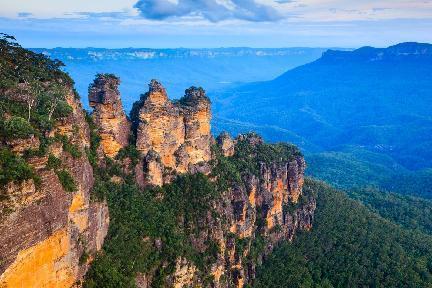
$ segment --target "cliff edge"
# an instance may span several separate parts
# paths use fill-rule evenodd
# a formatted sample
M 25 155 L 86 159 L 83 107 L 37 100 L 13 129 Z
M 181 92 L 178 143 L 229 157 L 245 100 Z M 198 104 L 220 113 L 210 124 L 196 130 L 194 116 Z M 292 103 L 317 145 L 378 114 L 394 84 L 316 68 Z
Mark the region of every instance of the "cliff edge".
M 299 150 L 290 144 L 266 144 L 260 136 L 252 133 L 241 135 L 234 139 L 225 133 L 214 139 L 211 134 L 211 102 L 202 88 L 190 87 L 179 101 L 171 101 L 160 82 L 151 80 L 148 91 L 134 105 L 129 118 L 124 112 L 118 87 L 121 80 L 112 74 L 98 74 L 89 88 L 89 101 L 93 110 L 90 115 L 84 111 L 71 79 L 59 69 L 62 64 L 24 49 L 7 37 L 0 40 L 2 54 L 0 61 L 2 74 L 0 108 L 0 161 L 0 287 L 102 287 L 106 286 L 169 287 L 239 287 L 253 284 L 256 268 L 280 242 L 292 240 L 298 230 L 312 229 L 314 211 L 316 206 L 315 197 L 303 191 L 305 161 Z

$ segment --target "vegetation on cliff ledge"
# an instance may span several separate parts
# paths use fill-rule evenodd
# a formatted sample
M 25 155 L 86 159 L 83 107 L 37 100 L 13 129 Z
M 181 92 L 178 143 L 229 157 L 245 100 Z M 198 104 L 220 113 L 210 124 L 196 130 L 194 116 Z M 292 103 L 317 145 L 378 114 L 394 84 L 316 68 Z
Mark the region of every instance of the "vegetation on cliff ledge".
M 215 201 L 222 202 L 223 192 L 241 182 L 241 175 L 249 170 L 241 170 L 247 166 L 258 175 L 257 167 L 252 163 L 258 159 L 265 161 L 284 161 L 300 153 L 291 146 L 274 146 L 260 143 L 261 148 L 253 147 L 253 142 L 246 141 L 246 139 L 255 139 L 256 135 L 248 135 L 238 148 L 235 157 L 224 157 L 218 147 L 214 147 L 215 158 L 211 175 L 195 174 L 187 174 L 179 176 L 170 184 L 160 187 L 140 189 L 135 184 L 132 178 L 122 174 L 121 169 L 115 168 L 117 164 L 109 160 L 105 169 L 98 168 L 97 182 L 93 192 L 93 197 L 108 200 L 110 215 L 110 226 L 103 250 L 96 258 L 86 276 L 85 287 L 135 287 L 135 278 L 138 273 L 154 274 L 151 287 L 165 287 L 167 277 L 175 271 L 175 259 L 181 258 L 186 259 L 198 269 L 204 285 L 211 283 L 210 267 L 215 263 L 219 249 L 218 244 L 206 239 L 203 250 L 198 252 L 191 242 L 198 238 L 200 233 L 211 228 L 207 222 L 209 216 L 214 219 L 220 216 L 215 208 Z M 244 262 L 255 260 L 265 247 L 265 240 L 258 236 L 252 244 L 250 256 Z M 238 239 L 232 236 L 237 249 L 236 256 L 242 255 L 241 251 L 246 243 L 244 239 Z M 119 159 L 136 154 L 132 148 L 126 148 L 119 152 Z M 108 180 L 115 175 L 126 180 L 121 184 L 114 184 Z M 95 146 L 89 154 L 95 153 Z M 253 155 L 244 158 L 249 152 Z

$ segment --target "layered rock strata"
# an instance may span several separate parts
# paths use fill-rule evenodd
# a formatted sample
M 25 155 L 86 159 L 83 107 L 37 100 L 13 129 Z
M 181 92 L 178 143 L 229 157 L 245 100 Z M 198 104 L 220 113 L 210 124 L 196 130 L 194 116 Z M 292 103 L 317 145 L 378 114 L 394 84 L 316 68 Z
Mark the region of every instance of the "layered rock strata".
M 0 213 L 0 287 L 71 287 L 83 278 L 96 251 L 101 249 L 109 224 L 107 203 L 90 201 L 90 191 L 94 185 L 93 169 L 86 155 L 90 147 L 90 131 L 81 105 L 69 88 L 66 100 L 73 111 L 69 116 L 58 120 L 49 136 L 64 135 L 81 152 L 81 156 L 74 156 L 64 150 L 60 142 L 49 143 L 48 153 L 61 160 L 64 169 L 70 172 L 78 188 L 73 192 L 66 192 L 54 170 L 47 168 L 48 156 L 33 156 L 27 159 L 41 179 L 40 188 L 31 180 L 6 185 L 1 192 L 9 196 L 8 208 L 10 213 Z M 258 163 L 255 170 L 240 171 L 239 179 L 229 185 L 215 202 L 211 204 L 212 210 L 194 227 L 187 227 L 198 233 L 189 235 L 190 241 L 197 252 L 204 253 L 210 243 L 216 243 L 217 249 L 214 263 L 203 272 L 189 259 L 181 257 L 163 265 L 172 265 L 174 271 L 165 279 L 168 287 L 241 287 L 253 283 L 256 268 L 279 242 L 292 240 L 297 230 L 307 230 L 311 228 L 316 204 L 314 197 L 303 194 L 305 162 L 300 153 L 294 153 L 284 160 L 264 161 Z M 174 102 L 169 100 L 166 91 L 158 81 L 152 79 L 149 89 L 133 107 L 130 124 L 123 110 L 118 89 L 119 79 L 111 75 L 99 75 L 89 89 L 89 100 L 94 112 L 92 116 L 101 139 L 99 158 L 109 157 L 111 162 L 121 166 L 123 175 L 134 174 L 137 184 L 142 187 L 149 185 L 163 186 L 181 173 L 198 173 L 209 174 L 211 181 L 218 181 L 211 171 L 221 160 L 228 161 L 238 156 L 239 149 L 246 145 L 250 151 L 258 151 L 264 144 L 262 139 L 255 134 L 241 135 L 234 140 L 226 133 L 219 136 L 216 141 L 221 159 L 213 153 L 211 147 L 214 142 L 210 130 L 211 110 L 210 101 L 202 88 L 191 87 L 185 91 L 185 96 Z M 17 154 L 23 154 L 25 150 L 38 148 L 40 142 L 35 135 L 25 142 L 13 141 L 5 144 Z M 155 266 L 149 273 L 137 273 L 136 284 L 140 287 L 151 287 L 154 277 L 158 272 Z M 119 154 L 120 149 L 128 148 L 130 133 L 135 133 L 137 155 L 135 159 L 127 152 Z M 163 249 L 164 244 L 161 239 L 153 239 L 157 250 Z M 119 175 L 110 177 L 112 182 L 125 183 Z
M 260 162 L 257 174 L 244 171 L 241 176 L 241 181 L 228 187 L 212 205 L 214 210 L 208 212 L 207 217 L 200 220 L 197 227 L 190 227 L 191 230 L 197 229 L 200 233 L 189 236 L 195 250 L 203 253 L 208 247 L 208 243 L 217 243 L 218 251 L 215 262 L 204 271 L 200 271 L 191 262 L 181 258 L 173 260 L 175 264 L 174 272 L 166 278 L 167 287 L 242 287 L 253 284 L 257 267 L 274 248 L 279 243 L 283 241 L 291 241 L 298 230 L 311 230 L 316 203 L 314 196 L 303 194 L 302 188 L 304 180 L 305 163 L 302 155 L 292 155 L 287 161 Z M 225 143 L 236 143 L 228 155 L 233 155 L 240 145 L 254 147 L 265 145 L 260 137 L 253 135 L 241 135 L 235 140 L 231 139 L 226 133 L 217 138 L 220 151 L 227 151 Z M 138 287 L 151 287 L 152 273 L 145 275 L 141 274 L 137 281 Z M 210 274 L 212 281 L 205 280 Z
M 2 206 L 0 226 L 0 287 L 70 287 L 82 279 L 95 252 L 101 249 L 109 225 L 108 208 L 106 203 L 90 201 L 90 191 L 93 185 L 93 170 L 85 154 L 85 149 L 89 147 L 90 140 L 89 131 L 80 102 L 75 98 L 71 88 L 68 88 L 66 99 L 73 112 L 68 117 L 60 119 L 55 125 L 52 134 L 59 134 L 68 137 L 70 142 L 77 146 L 82 155 L 74 158 L 69 152 L 64 150 L 62 144 L 54 141 L 48 148 L 49 153 L 61 160 L 63 168 L 73 177 L 77 190 L 73 192 L 66 192 L 56 174 L 52 169 L 47 168 L 48 156 L 33 156 L 28 159 L 28 163 L 33 167 L 36 174 L 40 176 L 41 181 L 37 188 L 32 179 L 19 183 L 10 183 L 2 189 L 1 194 L 9 196 L 10 202 L 4 202 L 8 207 Z
M 216 141 L 222 152 L 225 157 L 229 157 L 234 155 L 234 147 L 235 143 L 228 133 L 227 132 L 223 132 L 217 137 Z

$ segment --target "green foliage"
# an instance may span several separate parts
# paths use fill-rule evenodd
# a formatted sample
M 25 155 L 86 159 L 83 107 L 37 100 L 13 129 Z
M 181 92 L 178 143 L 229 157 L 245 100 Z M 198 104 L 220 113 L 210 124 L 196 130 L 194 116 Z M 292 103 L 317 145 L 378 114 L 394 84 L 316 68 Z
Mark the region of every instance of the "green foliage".
M 82 265 L 86 263 L 89 258 L 90 255 L 88 254 L 86 250 L 84 250 L 81 255 L 79 259 L 79 264 Z
M 328 182 L 338 187 L 342 187 L 350 197 L 360 201 L 373 211 L 386 219 L 409 229 L 418 230 L 428 234 L 432 234 L 432 202 L 427 200 L 403 195 L 411 195 L 428 198 L 432 198 L 432 169 L 413 172 L 406 171 L 389 158 L 378 154 L 351 147 L 347 152 L 326 152 L 307 156 L 308 164 L 308 174 L 312 175 Z
M 17 43 L 14 37 L 1 33 L 0 34 L 0 75 L 2 75 L 0 83 L 0 90 L 12 88 L 16 87 L 18 83 L 35 80 L 43 82 L 48 82 L 55 79 L 60 80 L 65 84 L 71 85 L 73 82 L 69 76 L 60 69 L 64 64 L 57 60 L 52 60 L 43 54 L 39 54 L 23 48 Z
M 254 287 L 271 288 L 283 287 L 302 288 L 313 288 L 324 287 L 315 284 L 307 265 L 307 261 L 300 251 L 293 249 L 289 243 L 283 243 L 275 252 L 270 255 L 269 259 L 267 259 L 263 267 L 258 269 L 258 277 L 254 286 Z
M 305 184 L 305 189 L 315 190 L 318 194 L 318 201 L 315 216 L 314 226 L 311 232 L 304 232 L 297 236 L 292 244 L 286 244 L 277 249 L 274 253 L 258 272 L 256 287 L 432 287 L 432 237 L 424 234 L 403 229 L 373 213 L 356 201 L 348 199 L 343 193 L 335 190 L 317 181 L 307 180 Z
M 215 157 L 215 166 L 212 171 L 213 175 L 219 177 L 216 185 L 219 192 L 225 191 L 235 183 L 239 184 L 242 180 L 242 174 L 251 173 L 258 177 L 260 175 L 259 171 L 261 163 L 280 163 L 292 161 L 298 156 L 302 155 L 299 149 L 293 145 L 284 143 L 271 144 L 261 143 L 252 144 L 249 139 L 260 137 L 252 132 L 243 139 L 237 142 L 234 156 L 230 157 L 224 157 L 217 146 L 212 146 L 212 152 Z
M 13 153 L 9 150 L 5 149 L 0 149 L 0 185 L 2 186 L 14 181 L 19 182 L 30 179 L 34 179 L 37 185 L 41 181 L 34 172 L 33 170 L 26 162 L 23 158 Z
M 118 80 L 120 79 L 114 74 L 110 73 L 98 73 L 97 75 L 96 73 L 96 78 L 102 77 L 106 78 L 110 78 Z
M 108 199 L 110 214 L 110 229 L 104 245 L 104 253 L 97 258 L 91 268 L 86 283 L 86 287 L 98 287 L 108 285 L 103 287 L 115 287 L 109 285 L 120 285 L 120 287 L 130 287 L 136 272 L 145 272 L 167 260 L 171 261 L 180 256 L 185 257 L 204 270 L 208 263 L 212 263 L 218 248 L 216 244 L 211 242 L 207 243 L 208 248 L 205 253 L 199 253 L 193 249 L 189 237 L 203 228 L 200 220 L 204 219 L 211 208 L 211 203 L 218 195 L 214 186 L 207 177 L 201 174 L 180 176 L 173 183 L 160 188 L 148 189 L 141 191 L 133 184 L 116 185 L 106 182 L 97 183 L 92 194 L 99 199 Z M 154 283 L 164 285 L 164 275 L 168 275 L 170 270 L 160 268 L 159 274 Z M 155 247 L 155 240 L 160 241 L 162 246 L 160 250 Z
M 294 160 L 296 156 L 302 156 L 300 150 L 295 146 L 291 144 L 283 143 L 272 144 L 262 143 L 255 145 L 249 142 L 251 138 L 260 137 L 254 133 L 246 134 L 246 139 L 241 139 L 237 142 L 234 157 L 233 155 L 233 160 L 236 165 L 238 171 L 242 171 L 243 173 L 248 172 L 252 173 L 258 176 L 261 163 L 277 163 L 288 162 Z
M 427 169 L 395 175 L 386 179 L 380 186 L 384 189 L 407 195 L 432 199 L 432 168 Z
M 126 158 L 129 158 L 131 161 L 131 167 L 134 167 L 138 163 L 140 155 L 140 153 L 137 149 L 135 145 L 129 145 L 125 147 L 121 149 L 120 149 L 116 157 L 117 159 L 122 160 Z
M 29 137 L 35 133 L 35 131 L 29 122 L 23 118 L 18 116 L 12 116 L 12 117 L 8 119 L 3 122 L 3 125 L 1 125 L 2 135 L 8 139 L 24 139 Z
M 263 161 L 284 161 L 300 154 L 293 147 L 281 144 L 275 145 L 260 144 L 255 147 L 248 143 L 244 143 L 237 156 L 227 158 L 222 155 L 217 147 L 213 147 L 213 152 L 216 156 L 211 177 L 218 180 L 211 182 L 207 176 L 200 174 L 178 176 L 171 184 L 158 188 L 139 190 L 132 180 L 125 178 L 120 168 L 114 161 L 106 158 L 106 169 L 97 169 L 96 183 L 92 192 L 92 198 L 100 200 L 106 199 L 109 205 L 110 215 L 110 228 L 104 244 L 103 252 L 96 258 L 87 276 L 85 287 L 130 287 L 137 272 L 157 271 L 152 282 L 153 287 L 164 287 L 166 277 L 174 270 L 173 260 L 183 256 L 194 264 L 203 274 L 203 282 L 208 283 L 211 279 L 206 277 L 219 252 L 219 245 L 210 239 L 205 239 L 205 252 L 195 250 L 191 242 L 202 230 L 209 229 L 205 220 L 210 212 L 213 218 L 219 217 L 212 205 L 217 201 L 221 201 L 222 194 L 232 185 L 242 183 L 241 168 L 253 163 L 254 156 Z M 266 246 L 265 239 L 257 234 L 256 239 L 251 245 L 251 256 L 244 261 L 255 261 Z M 131 146 L 119 151 L 118 159 L 130 158 L 137 159 L 138 154 L 135 148 Z M 235 239 L 237 255 L 241 257 L 249 242 L 249 239 Z M 113 175 L 117 175 L 125 179 L 125 183 L 121 185 L 112 184 L 108 179 Z M 245 161 L 241 158 L 248 153 L 251 153 Z M 161 264 L 166 262 L 171 264 L 165 267 Z
M 124 271 L 122 271 L 122 268 L 117 265 L 112 265 L 116 263 L 109 256 L 103 255 L 99 255 L 95 260 L 93 264 L 90 269 L 86 275 L 86 282 L 84 283 L 84 287 L 89 288 L 97 288 L 101 287 L 112 288 L 117 288 L 121 287 L 128 288 L 128 287 L 133 288 L 135 287 L 134 279 L 130 277 L 125 276 Z
M 60 171 L 56 171 L 56 173 L 63 188 L 68 192 L 73 192 L 77 190 L 77 187 L 73 177 L 71 175 L 67 170 L 58 170 Z
M 53 115 L 54 117 L 54 119 L 64 118 L 70 115 L 73 111 L 72 107 L 65 101 L 63 100 L 61 101 L 59 101 Z
M 62 163 L 61 159 L 58 158 L 51 154 L 48 157 L 48 162 L 46 168 L 49 169 L 57 170 L 61 167 Z
M 416 171 L 410 171 L 397 164 L 392 158 L 378 153 L 374 153 L 358 147 L 345 147 L 342 152 L 325 152 L 306 155 L 306 162 L 308 163 L 307 174 L 311 176 L 325 181 L 338 188 L 349 189 L 374 185 L 380 189 L 398 193 L 432 199 L 432 169 L 427 169 Z
M 250 240 L 249 238 L 236 238 L 235 241 L 235 253 L 239 256 L 243 255 L 244 252 L 247 248 L 248 244 Z
M 352 198 L 360 201 L 370 209 L 384 218 L 400 225 L 407 229 L 416 230 L 432 235 L 432 201 L 415 197 L 402 195 L 385 191 L 372 187 L 366 187 L 362 188 L 355 188 L 346 192 Z
M 0 34 L 0 75 L 2 75 L 0 82 L 0 93 L 4 95 L 0 99 L 0 118 L 5 113 L 28 120 L 26 127 L 24 121 L 7 123 L 6 130 L 8 136 L 13 137 L 12 133 L 18 133 L 23 138 L 35 133 L 42 137 L 46 132 L 52 129 L 54 121 L 67 116 L 72 112 L 72 108 L 66 103 L 65 98 L 68 87 L 72 87 L 73 83 L 72 79 L 59 68 L 64 65 L 59 61 L 55 60 L 51 60 L 45 55 L 32 52 L 23 48 L 16 43 L 14 38 L 4 34 Z M 30 130 L 30 126 L 34 128 L 34 132 Z
M 370 152 L 360 148 L 350 147 L 338 152 L 332 151 L 306 155 L 306 162 L 308 163 L 307 174 L 311 176 L 325 181 L 336 187 L 345 189 L 357 186 L 370 185 L 378 185 L 393 175 L 406 172 L 407 171 L 395 163 L 390 157 Z
M 97 130 L 97 127 L 93 120 L 92 115 L 87 112 L 86 111 L 85 118 L 85 119 L 89 126 L 90 130 L 90 149 L 86 151 L 87 156 L 89 160 L 89 161 L 95 170 L 97 170 L 98 169 L 97 164 L 97 150 L 100 145 L 100 143 L 101 139 Z

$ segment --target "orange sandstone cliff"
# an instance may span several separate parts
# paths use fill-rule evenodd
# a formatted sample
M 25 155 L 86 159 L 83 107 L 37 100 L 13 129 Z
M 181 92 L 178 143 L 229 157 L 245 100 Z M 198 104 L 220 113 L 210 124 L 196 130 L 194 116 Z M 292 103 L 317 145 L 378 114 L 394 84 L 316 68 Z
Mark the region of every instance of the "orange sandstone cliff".
M 10 183 L 1 189 L 2 197 L 0 219 L 0 287 L 71 287 L 81 279 L 86 272 L 93 255 L 101 248 L 108 229 L 109 220 L 107 203 L 91 201 L 90 194 L 94 181 L 92 168 L 86 156 L 85 151 L 90 145 L 89 129 L 85 119 L 81 103 L 77 100 L 69 86 L 66 97 L 66 101 L 73 110 L 68 117 L 58 120 L 51 133 L 66 136 L 77 148 L 76 155 L 71 155 L 60 142 L 51 142 L 47 148 L 49 153 L 61 161 L 64 170 L 69 172 L 76 184 L 76 189 L 72 192 L 66 191 L 55 172 L 47 167 L 49 159 L 47 155 L 41 156 L 30 156 L 27 161 L 40 178 L 40 183 L 36 183 L 32 178 L 21 183 Z M 16 141 L 9 147 L 13 150 L 24 143 Z M 40 142 L 32 148 L 39 148 Z
M 211 159 L 211 137 L 210 126 L 211 114 L 210 101 L 202 88 L 191 87 L 185 91 L 185 96 L 175 103 L 169 100 L 166 91 L 158 81 L 152 80 L 149 86 L 149 91 L 141 97 L 139 101 L 135 103 L 131 113 L 131 117 L 136 131 L 136 147 L 145 158 L 145 165 L 147 169 L 147 184 L 156 185 L 161 185 L 170 181 L 175 174 L 189 172 L 195 169 L 208 172 L 207 162 Z
M 0 287 L 70 287 L 80 282 L 86 272 L 96 251 L 100 250 L 108 230 L 109 216 L 107 203 L 89 198 L 94 183 L 93 168 L 86 156 L 90 147 L 90 130 L 80 103 L 69 88 L 67 100 L 73 111 L 69 116 L 57 122 L 51 134 L 66 136 L 80 151 L 74 155 L 59 142 L 49 143 L 49 153 L 62 161 L 64 169 L 70 172 L 77 185 L 75 191 L 69 192 L 61 185 L 58 175 L 48 167 L 48 156 L 32 156 L 27 159 L 42 180 L 38 185 L 31 179 L 18 184 L 11 183 L 4 187 L 2 193 L 8 195 L 8 201 L 3 203 L 0 224 Z M 118 88 L 120 81 L 114 75 L 99 74 L 89 89 L 89 101 L 93 111 L 91 116 L 100 141 L 100 147 L 95 165 L 103 165 L 109 160 L 119 164 L 126 173 L 132 175 L 139 186 L 161 186 L 171 182 L 177 175 L 185 173 L 201 173 L 214 177 L 212 170 L 218 162 L 234 157 L 253 157 L 266 145 L 260 137 L 254 134 L 241 135 L 233 140 L 226 132 L 214 140 L 210 130 L 211 104 L 203 89 L 194 87 L 187 89 L 184 96 L 177 101 L 171 101 L 162 85 L 156 80 L 151 81 L 148 91 L 134 104 L 129 121 L 123 109 Z M 203 252 L 210 240 L 218 246 L 215 262 L 205 271 L 200 271 L 195 265 L 185 258 L 172 259 L 173 271 L 165 280 L 168 287 L 204 287 L 203 279 L 210 277 L 211 287 L 242 287 L 253 282 L 256 267 L 280 241 L 291 240 L 298 229 L 311 229 L 316 202 L 314 198 L 302 193 L 305 164 L 303 156 L 294 153 L 290 159 L 258 162 L 259 169 L 255 172 L 242 171 L 240 181 L 226 188 L 221 198 L 211 205 L 220 216 L 216 217 L 211 213 L 199 222 L 199 234 L 191 240 L 196 251 Z M 23 142 L 1 143 L 17 153 L 25 148 L 41 145 L 35 136 Z M 157 270 L 150 273 L 137 275 L 135 284 L 139 287 L 151 287 L 152 279 Z M 135 160 L 120 157 L 131 144 L 139 154 Z M 264 238 L 266 244 L 261 253 L 252 253 L 254 242 Z M 110 181 L 121 183 L 123 179 L 113 176 Z M 248 155 L 239 155 L 243 147 L 247 147 Z M 307 198 L 300 203 L 300 197 Z M 240 240 L 242 247 L 237 246 Z

